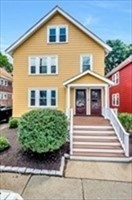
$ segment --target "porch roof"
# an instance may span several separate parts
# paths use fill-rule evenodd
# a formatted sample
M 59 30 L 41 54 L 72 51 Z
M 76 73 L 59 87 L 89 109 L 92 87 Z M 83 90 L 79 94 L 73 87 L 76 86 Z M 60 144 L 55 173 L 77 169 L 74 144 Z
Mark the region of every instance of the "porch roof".
M 86 71 L 76 75 L 65 81 L 64 81 L 63 85 L 66 86 L 75 81 L 88 74 L 94 77 L 95 78 L 96 78 L 106 83 L 106 84 L 113 85 L 114 85 L 114 82 L 113 82 L 107 78 L 104 77 L 90 70 L 88 70 Z

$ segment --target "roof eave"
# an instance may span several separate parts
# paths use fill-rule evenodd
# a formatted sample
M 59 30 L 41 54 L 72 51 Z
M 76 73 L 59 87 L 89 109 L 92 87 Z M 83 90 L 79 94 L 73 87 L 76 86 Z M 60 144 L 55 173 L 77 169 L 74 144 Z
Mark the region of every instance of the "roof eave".
M 89 74 L 96 77 L 97 78 L 98 78 L 103 81 L 112 86 L 113 84 L 114 86 L 114 82 L 108 79 L 109 78 L 101 77 L 100 75 L 96 74 L 93 72 L 89 70 L 85 71 L 84 73 L 80 74 L 75 77 L 68 80 L 63 83 L 63 86 L 66 86 L 76 80 L 86 75 L 87 74 Z

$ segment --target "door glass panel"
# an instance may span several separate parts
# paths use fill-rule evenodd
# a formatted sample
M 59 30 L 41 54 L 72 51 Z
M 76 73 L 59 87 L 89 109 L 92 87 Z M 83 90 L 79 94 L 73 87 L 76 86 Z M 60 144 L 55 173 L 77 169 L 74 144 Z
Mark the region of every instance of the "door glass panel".
M 91 114 L 100 115 L 101 113 L 101 90 L 97 89 L 95 90 L 91 90 Z
M 84 90 L 77 90 L 76 93 L 76 114 L 83 115 L 87 114 L 86 113 L 86 91 Z

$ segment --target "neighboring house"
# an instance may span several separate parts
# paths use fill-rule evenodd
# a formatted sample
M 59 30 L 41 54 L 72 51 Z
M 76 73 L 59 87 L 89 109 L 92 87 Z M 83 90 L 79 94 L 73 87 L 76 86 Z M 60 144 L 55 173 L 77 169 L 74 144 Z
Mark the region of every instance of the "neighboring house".
M 0 105 L 5 106 L 12 106 L 12 75 L 5 70 L 4 68 L 0 68 Z
M 108 121 L 102 117 L 96 117 L 103 115 L 107 117 L 107 110 L 109 107 L 109 88 L 113 83 L 112 81 L 104 77 L 104 61 L 105 57 L 111 50 L 111 48 L 99 38 L 85 27 L 59 7 L 55 7 L 46 15 L 15 42 L 5 51 L 13 56 L 14 61 L 13 80 L 13 117 L 19 117 L 24 113 L 32 109 L 43 108 L 53 108 L 61 110 L 67 114 L 70 119 L 70 155 L 74 157 L 78 156 L 87 157 L 85 156 L 104 157 L 112 157 L 124 156 L 123 152 L 124 152 L 116 136 L 113 136 L 114 132 Z M 115 144 L 118 149 L 115 149 Z M 91 135 L 85 135 L 85 133 Z M 93 146 L 88 146 L 93 144 Z
M 115 68 L 109 73 L 108 73 L 106 77 L 111 79 L 115 84 L 114 86 L 110 87 L 110 107 L 113 108 L 117 108 L 118 110 L 118 112 L 125 112 L 132 113 L 132 55 L 130 56 L 118 66 Z

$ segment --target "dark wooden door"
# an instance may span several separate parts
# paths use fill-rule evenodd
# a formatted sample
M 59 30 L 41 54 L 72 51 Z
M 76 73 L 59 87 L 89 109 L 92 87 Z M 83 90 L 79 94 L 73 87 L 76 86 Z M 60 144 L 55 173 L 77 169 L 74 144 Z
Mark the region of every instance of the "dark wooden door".
M 76 92 L 76 115 L 86 115 L 86 90 L 84 89 L 77 89 Z
M 101 90 L 99 89 L 92 89 L 91 92 L 91 115 L 101 115 Z

